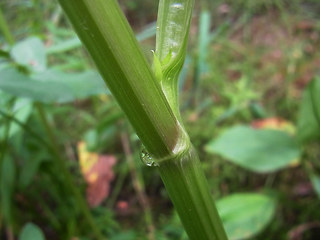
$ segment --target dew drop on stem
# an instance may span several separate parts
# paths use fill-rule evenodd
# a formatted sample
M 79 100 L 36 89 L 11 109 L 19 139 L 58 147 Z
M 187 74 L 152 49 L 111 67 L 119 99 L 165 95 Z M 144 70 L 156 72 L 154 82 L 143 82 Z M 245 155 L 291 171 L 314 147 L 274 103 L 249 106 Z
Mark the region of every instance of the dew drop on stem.
M 144 147 L 141 151 L 140 156 L 140 158 L 145 165 L 150 167 L 154 167 L 159 166 L 157 162 L 155 160 L 153 156 L 148 152 L 147 151 Z

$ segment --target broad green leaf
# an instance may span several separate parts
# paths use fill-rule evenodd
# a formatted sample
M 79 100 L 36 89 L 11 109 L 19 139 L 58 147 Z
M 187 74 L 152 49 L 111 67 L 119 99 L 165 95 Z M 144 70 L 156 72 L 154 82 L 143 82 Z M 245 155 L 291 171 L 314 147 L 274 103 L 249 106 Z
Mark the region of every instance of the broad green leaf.
M 27 76 L 12 68 L 10 69 L 5 69 L 0 72 L 0 89 L 17 97 L 25 97 L 37 101 L 48 103 L 63 103 L 85 98 L 94 95 L 106 93 L 107 88 L 98 73 L 92 71 L 88 71 L 83 73 L 64 73 L 50 70 L 34 75 L 33 78 Z
M 183 66 L 185 60 L 187 43 L 189 32 L 194 0 L 161 0 L 159 3 L 156 40 L 156 51 L 155 53 L 161 64 L 161 70 L 163 74 L 157 74 L 158 76 L 162 76 L 162 79 L 158 79 L 170 105 L 178 116 L 179 115 L 178 100 L 178 82 L 179 74 Z M 159 67 L 157 67 L 156 72 L 159 72 Z
M 1 214 L 4 219 L 7 223 L 11 224 L 12 218 L 12 195 L 14 190 L 15 184 L 16 170 L 15 165 L 13 161 L 10 157 L 6 156 L 5 156 L 2 163 L 1 168 L 0 182 L 1 202 Z
M 27 223 L 23 228 L 19 236 L 19 240 L 45 240 L 45 237 L 41 229 L 36 225 L 32 223 Z
M 313 174 L 310 176 L 311 182 L 316 193 L 319 199 L 320 199 L 320 176 L 318 175 Z
M 265 195 L 252 193 L 238 193 L 226 197 L 219 200 L 216 203 L 219 214 L 223 222 L 225 229 L 230 240 L 234 240 L 247 239 L 252 237 L 256 235 L 260 232 L 269 224 L 273 217 L 275 212 L 276 207 L 276 203 L 274 199 Z
M 45 47 L 43 43 L 39 38 L 35 37 L 30 37 L 20 42 L 13 46 L 10 53 L 12 58 L 19 64 L 24 66 L 32 70 L 37 72 L 46 70 L 46 64 L 47 66 L 46 60 L 46 56 Z
M 206 147 L 206 151 L 218 154 L 224 157 L 230 161 L 252 171 L 260 173 L 272 172 L 296 163 L 301 153 L 299 147 L 291 135 L 283 131 L 267 129 L 254 129 L 250 127 L 242 126 L 236 126 L 226 131 L 217 139 L 210 142 Z
M 68 86 L 71 91 L 69 95 L 73 96 L 69 99 L 73 100 L 78 99 L 83 99 L 95 95 L 108 93 L 108 90 L 104 82 L 101 77 L 97 72 L 93 71 L 88 71 L 80 73 L 65 73 L 57 71 L 51 70 L 46 71 L 33 76 L 33 79 L 41 81 L 50 82 L 54 82 Z
M 298 117 L 298 128 L 297 135 L 298 139 L 302 142 L 306 142 L 317 139 L 320 140 L 320 78 L 316 78 L 311 81 L 304 91 L 303 94 L 302 100 Z

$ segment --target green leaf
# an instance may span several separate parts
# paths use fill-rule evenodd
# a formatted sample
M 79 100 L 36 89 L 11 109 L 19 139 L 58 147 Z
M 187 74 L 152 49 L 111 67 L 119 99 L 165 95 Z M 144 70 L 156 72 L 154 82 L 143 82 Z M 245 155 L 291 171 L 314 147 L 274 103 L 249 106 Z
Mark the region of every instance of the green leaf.
M 46 54 L 45 47 L 43 43 L 39 38 L 35 37 L 30 37 L 14 45 L 10 53 L 11 56 L 17 63 L 26 67 L 33 71 L 39 72 L 40 71 L 44 71 L 46 68 L 47 63 L 46 62 Z
M 217 208 L 221 218 L 223 222 L 228 236 L 230 240 L 237 240 L 250 238 L 254 236 L 260 232 L 269 224 L 273 217 L 275 213 L 276 205 L 276 201 L 272 198 L 265 195 L 252 193 L 238 193 L 226 197 L 221 199 L 217 201 Z
M 0 81 L 0 89 L 17 97 L 25 97 L 37 101 L 48 103 L 63 103 L 73 101 L 77 99 L 83 99 L 90 96 L 105 93 L 107 92 L 107 88 L 98 73 L 92 71 L 88 71 L 83 73 L 64 73 L 56 71 L 48 70 L 44 72 L 36 74 L 32 78 L 25 75 L 12 68 L 10 69 L 5 69 L 0 72 L 1 76 Z
M 298 117 L 298 122 L 297 137 L 302 143 L 318 139 L 320 138 L 320 82 L 320 78 L 314 78 L 309 84 L 306 88 L 303 93 L 302 101 Z
M 41 229 L 36 225 L 32 223 L 27 223 L 23 228 L 19 236 L 19 240 L 45 240 L 45 237 Z
M 266 129 L 254 129 L 250 127 L 242 126 L 237 126 L 228 130 L 216 140 L 211 141 L 206 147 L 206 151 L 218 154 L 226 158 L 232 162 L 252 171 L 260 173 L 272 172 L 288 166 L 296 162 L 301 154 L 299 147 L 293 138 L 285 132 L 276 130 Z
M 156 55 L 162 65 L 162 78 L 160 81 L 162 89 L 165 94 L 170 105 L 176 114 L 179 116 L 178 97 L 178 82 L 179 74 L 183 66 L 185 60 L 187 44 L 194 1 L 195 0 L 161 0 L 159 3 L 156 40 Z
M 71 90 L 69 93 L 70 97 L 69 101 L 79 99 L 83 99 L 93 95 L 104 94 L 109 93 L 109 92 L 104 82 L 98 72 L 92 71 L 88 71 L 80 73 L 66 73 L 60 72 L 56 70 L 48 70 L 33 76 L 32 78 L 36 80 L 48 82 L 54 82 L 65 85 Z
M 14 190 L 15 184 L 16 169 L 13 161 L 10 157 L 6 156 L 5 156 L 2 163 L 1 170 L 0 182 L 1 202 L 1 214 L 5 221 L 9 224 L 11 224 L 12 218 L 12 195 Z

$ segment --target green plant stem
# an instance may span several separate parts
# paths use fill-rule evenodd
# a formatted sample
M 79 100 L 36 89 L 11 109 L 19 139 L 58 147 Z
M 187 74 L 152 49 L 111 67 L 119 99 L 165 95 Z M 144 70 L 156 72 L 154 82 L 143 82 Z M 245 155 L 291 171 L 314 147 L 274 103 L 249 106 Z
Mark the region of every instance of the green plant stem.
M 107 207 L 108 208 L 113 208 L 118 196 L 120 192 L 122 187 L 124 184 L 128 171 L 128 167 L 126 164 L 122 164 L 121 168 L 120 168 L 118 173 L 117 174 L 117 179 L 115 184 L 111 195 L 108 200 Z
M 69 18 L 82 42 L 89 52 L 103 78 L 140 138 L 149 152 L 158 158 L 161 158 L 178 153 L 183 144 L 182 133 L 180 125 L 169 104 L 146 59 L 141 50 L 132 30 L 118 4 L 116 0 L 59 0 L 62 7 Z
M 320 127 L 320 111 L 319 113 L 320 107 L 320 98 L 318 96 L 319 92 L 315 91 L 318 89 L 316 85 L 319 81 L 320 83 L 320 79 L 314 79 L 309 87 L 312 108 L 314 115 L 314 116 L 319 127 Z
M 228 240 L 218 213 L 209 190 L 206 178 L 205 177 L 201 168 L 201 164 L 197 155 L 193 148 L 191 146 L 190 150 L 181 156 L 175 159 L 171 159 L 160 164 L 159 169 L 160 174 L 165 186 L 182 222 L 190 240 Z
M 51 143 L 51 145 L 55 152 L 59 155 L 60 155 L 59 151 L 59 147 L 58 142 L 52 130 L 52 128 L 49 123 L 47 119 L 46 114 L 43 107 L 41 103 L 35 103 L 35 107 L 37 110 L 40 117 L 42 123 Z
M 102 234 L 96 226 L 96 225 L 89 209 L 83 197 L 78 189 L 74 184 L 71 173 L 69 171 L 65 161 L 64 160 L 59 151 L 59 147 L 56 139 L 54 135 L 51 127 L 47 119 L 43 106 L 39 103 L 35 105 L 38 111 L 41 121 L 50 140 L 52 149 L 56 157 L 56 162 L 59 166 L 59 168 L 65 179 L 65 183 L 73 194 L 79 207 L 87 222 L 94 234 L 96 239 L 100 240 L 104 239 Z
M 14 43 L 14 39 L 9 29 L 8 24 L 3 15 L 2 9 L 0 7 L 0 28 L 5 38 L 9 45 L 13 45 Z
M 159 166 L 161 176 L 191 240 L 226 240 L 227 238 L 217 212 L 198 159 L 194 151 L 190 148 L 189 139 L 181 125 L 177 106 L 173 106 L 175 101 L 171 102 L 172 109 L 166 97 L 171 94 L 164 94 L 159 83 L 152 72 L 145 58 L 129 25 L 115 0 L 58 0 L 69 18 L 84 45 L 89 52 L 102 76 L 135 130 L 140 139 Z M 186 39 L 189 29 L 193 4 L 193 0 L 180 0 L 176 2 L 171 0 L 166 2 L 171 5 L 169 14 L 165 14 L 167 7 L 165 3 L 161 7 L 162 14 L 160 28 L 166 22 L 165 18 L 170 17 L 179 20 L 179 27 L 183 27 L 184 31 L 174 36 L 175 23 L 171 23 L 169 40 L 174 40 L 178 44 L 183 40 L 182 48 L 172 48 L 166 45 L 166 31 L 161 31 L 157 48 L 161 60 L 171 52 L 172 56 L 169 66 L 164 72 L 165 76 L 177 77 L 184 60 L 186 44 Z M 170 81 L 168 87 L 174 83 Z M 176 65 L 176 70 L 172 67 Z M 187 12 L 182 11 L 184 8 Z

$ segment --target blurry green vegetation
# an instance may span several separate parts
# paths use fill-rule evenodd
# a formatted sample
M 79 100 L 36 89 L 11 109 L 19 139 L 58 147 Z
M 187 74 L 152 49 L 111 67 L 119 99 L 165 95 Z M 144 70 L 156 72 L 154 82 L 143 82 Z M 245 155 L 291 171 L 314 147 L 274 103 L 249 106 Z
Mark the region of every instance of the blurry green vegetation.
M 0 184 L 1 188 L 0 239 L 65 239 L 92 239 L 100 235 L 113 239 L 187 239 L 156 171 L 141 164 L 139 157 L 141 146 L 123 114 L 105 87 L 87 54 L 57 3 L 46 0 L 5 0 L 0 2 L 3 20 L 0 15 Z M 320 234 L 320 161 L 320 77 L 319 72 L 320 22 L 319 18 L 320 2 L 316 0 L 271 0 L 242 0 L 235 1 L 198 1 L 192 22 L 188 56 L 180 78 L 180 99 L 183 118 L 192 140 L 199 152 L 214 198 L 218 200 L 219 211 L 231 239 L 316 239 Z M 79 150 L 79 142 L 85 142 L 88 151 L 103 156 L 113 156 L 118 160 L 108 173 L 114 176 L 104 180 L 110 194 L 101 202 L 90 210 L 85 202 L 88 182 L 81 174 L 79 159 L 84 153 Z M 143 0 L 119 1 L 151 62 L 154 39 L 157 2 Z

